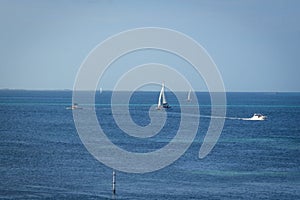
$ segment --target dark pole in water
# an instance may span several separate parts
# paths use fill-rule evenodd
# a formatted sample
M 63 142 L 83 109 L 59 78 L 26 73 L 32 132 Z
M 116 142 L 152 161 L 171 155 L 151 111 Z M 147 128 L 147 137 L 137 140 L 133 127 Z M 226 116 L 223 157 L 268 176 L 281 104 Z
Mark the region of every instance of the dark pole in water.
M 113 169 L 113 173 L 112 184 L 112 192 L 114 196 L 116 193 L 116 173 Z

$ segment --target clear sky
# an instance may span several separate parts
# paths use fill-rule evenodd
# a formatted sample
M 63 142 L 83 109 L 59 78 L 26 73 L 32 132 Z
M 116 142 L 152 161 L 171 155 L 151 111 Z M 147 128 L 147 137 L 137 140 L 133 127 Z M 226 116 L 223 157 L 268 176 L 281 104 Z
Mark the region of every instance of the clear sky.
M 160 27 L 173 29 L 186 34 L 193 38 L 205 48 L 217 65 L 221 73 L 227 91 L 293 91 L 300 92 L 300 28 L 299 24 L 300 16 L 300 1 L 252 0 L 205 1 L 197 0 L 166 1 L 158 0 L 144 1 L 132 0 L 117 1 L 111 0 L 65 1 L 0 0 L 0 56 L 1 60 L 0 73 L 0 88 L 21 89 L 72 89 L 76 74 L 83 60 L 95 46 L 110 36 L 125 30 L 140 27 Z M 111 89 L 109 85 L 106 89 Z M 149 58 L 144 59 L 148 62 Z

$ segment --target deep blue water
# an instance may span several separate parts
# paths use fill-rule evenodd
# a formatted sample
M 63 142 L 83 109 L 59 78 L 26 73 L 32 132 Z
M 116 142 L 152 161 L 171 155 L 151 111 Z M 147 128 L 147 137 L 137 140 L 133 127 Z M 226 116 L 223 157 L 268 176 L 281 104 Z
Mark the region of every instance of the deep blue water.
M 116 199 L 300 199 L 300 93 L 227 93 L 227 117 L 222 134 L 217 144 L 207 157 L 203 159 L 198 159 L 198 153 L 210 120 L 210 102 L 208 93 L 197 93 L 200 103 L 200 126 L 195 140 L 185 154 L 171 165 L 163 169 L 154 172 L 142 174 L 133 174 L 121 172 L 117 172 L 117 194 Z M 0 96 L 0 199 L 111 199 L 112 169 L 99 162 L 86 150 L 79 137 L 75 128 L 72 111 L 65 108 L 71 104 L 72 92 L 68 91 L 18 91 L 2 90 Z M 170 93 L 166 94 L 173 109 L 168 111 L 168 126 L 164 127 L 158 135 L 147 139 L 137 139 L 127 135 L 114 123 L 114 119 L 111 113 L 110 101 L 111 93 L 106 91 L 96 96 L 96 108 L 97 116 L 102 119 L 100 123 L 110 139 L 117 145 L 126 150 L 136 152 L 145 152 L 164 147 L 175 134 L 179 124 L 181 110 L 175 97 Z M 145 126 L 151 122 L 148 113 L 150 105 L 156 103 L 158 92 L 137 92 L 132 95 L 129 107 L 133 121 L 141 126 Z M 249 117 L 258 112 L 267 115 L 268 119 L 264 121 L 245 121 L 237 119 Z

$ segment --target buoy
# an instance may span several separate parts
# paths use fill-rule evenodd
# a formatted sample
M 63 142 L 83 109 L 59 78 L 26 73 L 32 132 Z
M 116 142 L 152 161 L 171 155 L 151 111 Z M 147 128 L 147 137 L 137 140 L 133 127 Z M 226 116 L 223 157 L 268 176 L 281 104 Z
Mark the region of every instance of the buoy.
M 116 173 L 113 169 L 113 173 L 112 184 L 112 192 L 114 196 L 116 193 Z

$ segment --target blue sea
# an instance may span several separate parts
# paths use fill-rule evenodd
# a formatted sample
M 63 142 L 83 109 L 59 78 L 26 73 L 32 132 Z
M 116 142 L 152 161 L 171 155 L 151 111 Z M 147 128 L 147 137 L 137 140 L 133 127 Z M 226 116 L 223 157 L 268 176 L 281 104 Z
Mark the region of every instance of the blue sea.
M 188 149 L 180 158 L 170 165 L 157 171 L 139 174 L 116 171 L 116 195 L 112 196 L 112 169 L 101 163 L 88 152 L 77 133 L 73 119 L 72 110 L 65 109 L 72 104 L 72 91 L 45 91 L 1 90 L 0 98 L 0 199 L 145 199 L 154 200 L 161 199 L 165 200 L 200 199 L 300 199 L 300 93 L 227 93 L 227 116 L 221 136 L 212 151 L 203 160 L 198 157 L 200 147 L 209 125 L 211 109 L 209 93 L 201 92 L 197 93 L 200 106 L 200 121 L 196 138 Z M 111 110 L 111 92 L 104 91 L 97 94 L 95 98 L 97 115 L 101 120 L 100 124 L 114 143 L 127 151 L 138 152 L 147 152 L 164 147 L 176 134 L 179 124 L 181 110 L 175 95 L 167 92 L 168 103 L 173 107 L 167 111 L 167 126 L 162 129 L 163 134 L 143 139 L 137 139 L 124 133 L 115 122 Z M 149 108 L 157 102 L 158 92 L 144 92 L 140 91 L 133 94 L 128 105 L 119 104 L 122 109 L 129 109 L 133 121 L 140 126 L 145 126 L 150 123 Z M 255 113 L 261 113 L 269 117 L 264 121 L 246 121 L 240 119 L 250 117 Z M 194 101 L 188 103 L 182 106 L 193 108 Z

